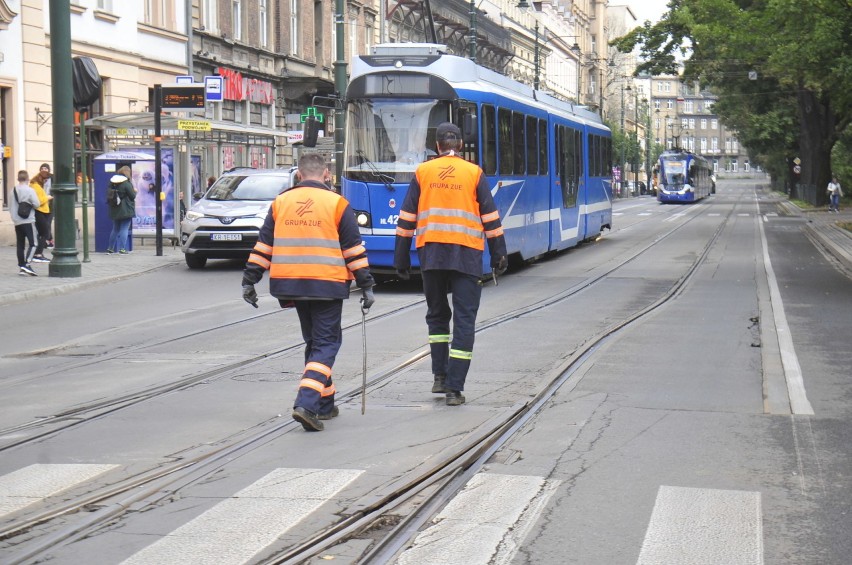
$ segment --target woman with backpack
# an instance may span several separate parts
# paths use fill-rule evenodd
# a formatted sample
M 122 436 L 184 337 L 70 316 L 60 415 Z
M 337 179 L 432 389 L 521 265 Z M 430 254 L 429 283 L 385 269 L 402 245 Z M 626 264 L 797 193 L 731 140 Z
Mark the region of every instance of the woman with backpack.
M 120 168 L 117 173 L 110 178 L 110 186 L 107 190 L 107 196 L 109 207 L 109 215 L 113 222 L 113 227 L 109 239 L 107 253 L 112 255 L 116 250 L 121 254 L 127 254 L 128 233 L 132 220 L 135 215 L 135 203 L 136 191 L 130 179 L 132 174 L 129 166 L 125 165 Z

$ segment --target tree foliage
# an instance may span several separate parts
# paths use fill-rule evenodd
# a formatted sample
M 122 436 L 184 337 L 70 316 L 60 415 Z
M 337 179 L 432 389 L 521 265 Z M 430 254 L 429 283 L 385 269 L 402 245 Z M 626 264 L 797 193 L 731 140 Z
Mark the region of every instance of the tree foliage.
M 763 164 L 776 180 L 790 176 L 792 159 L 799 156 L 802 163 L 801 178 L 789 180 L 823 187 L 830 179 L 832 150 L 848 127 L 852 109 L 852 4 L 847 0 L 670 0 L 667 11 L 657 24 L 647 23 L 613 42 L 622 51 L 629 52 L 638 46 L 643 60 L 636 73 L 677 74 L 680 66 L 678 56 L 683 58 L 683 78 L 688 81 L 696 79 L 719 95 L 719 102 L 713 107 L 725 124 L 735 129 L 755 162 Z M 820 205 L 825 197 L 823 190 L 815 190 L 816 195 Z

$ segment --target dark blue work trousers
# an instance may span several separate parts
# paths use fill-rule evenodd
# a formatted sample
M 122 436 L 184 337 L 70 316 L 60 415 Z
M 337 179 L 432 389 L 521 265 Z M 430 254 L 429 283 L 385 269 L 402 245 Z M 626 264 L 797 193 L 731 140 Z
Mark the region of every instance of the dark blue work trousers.
M 341 318 L 343 301 L 339 299 L 331 300 L 295 300 L 295 306 L 299 317 L 303 339 L 305 340 L 305 367 L 299 387 L 294 407 L 301 407 L 316 414 L 326 414 L 331 411 L 334 405 L 335 388 L 331 376 L 333 364 L 342 342 Z
M 460 391 L 464 390 L 464 385 L 471 361 L 475 335 L 475 324 L 481 297 L 481 288 L 478 277 L 451 270 L 426 270 L 421 272 L 427 305 L 426 321 L 428 326 L 433 375 L 446 375 L 446 389 Z M 448 298 L 448 293 L 452 293 L 452 310 Z M 452 318 L 452 336 L 450 341 L 450 322 Z

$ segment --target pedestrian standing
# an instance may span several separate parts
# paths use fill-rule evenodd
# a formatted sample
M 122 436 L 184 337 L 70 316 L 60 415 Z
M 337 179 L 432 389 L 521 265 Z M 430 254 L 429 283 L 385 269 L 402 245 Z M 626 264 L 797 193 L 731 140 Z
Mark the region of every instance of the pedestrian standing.
M 257 294 L 254 287 L 269 270 L 270 292 L 284 308 L 295 306 L 305 342 L 305 365 L 291 416 L 308 431 L 323 431 L 323 420 L 329 420 L 340 413 L 334 402 L 335 389 L 332 379 L 332 368 L 342 341 L 341 321 L 343 300 L 349 297 L 350 284 L 353 279 L 362 291 L 362 308 L 369 309 L 374 302 L 372 287 L 374 282 L 354 214 L 347 200 L 332 190 L 326 183 L 330 175 L 323 156 L 309 153 L 298 160 L 297 184 L 279 195 L 272 204 L 244 272 L 242 283 L 244 301 L 257 307 Z
M 132 175 L 130 167 L 126 165 L 120 168 L 110 179 L 110 185 L 108 192 L 109 215 L 113 222 L 113 227 L 109 237 L 107 253 L 112 255 L 116 250 L 121 254 L 128 254 L 128 235 L 132 220 L 135 215 L 135 200 L 137 192 L 131 181 Z
M 36 192 L 37 196 L 42 203 L 35 211 L 35 225 L 37 232 L 37 245 L 33 259 L 33 262 L 50 262 L 43 254 L 44 250 L 53 246 L 53 238 L 51 226 L 51 220 L 52 216 L 50 207 L 53 197 L 50 193 L 51 183 L 51 174 L 50 165 L 46 163 L 42 163 L 37 174 L 30 180 L 30 186 Z
M 20 170 L 17 176 L 18 183 L 13 190 L 13 197 L 9 203 L 9 210 L 14 226 L 16 236 L 17 256 L 18 266 L 20 275 L 38 276 L 30 265 L 36 249 L 34 236 L 35 210 L 41 203 L 34 189 L 29 186 L 29 174 L 24 170 Z M 29 212 L 22 217 L 19 212 L 23 206 L 24 209 L 27 205 L 31 206 Z
M 394 265 L 401 279 L 409 279 L 411 241 L 416 232 L 416 244 L 427 305 L 426 321 L 428 330 L 434 380 L 432 393 L 445 393 L 447 405 L 456 406 L 465 402 L 463 390 L 472 357 L 476 318 L 480 302 L 484 244 L 488 242 L 491 267 L 500 274 L 507 268 L 507 252 L 501 221 L 482 169 L 460 157 L 463 141 L 460 129 L 452 123 L 444 122 L 437 127 L 436 138 L 438 157 L 419 165 L 411 182 L 400 211 L 396 233 Z M 446 296 L 452 292 L 452 309 Z M 451 343 L 449 322 L 453 322 Z
M 839 181 L 836 176 L 833 176 L 827 187 L 827 191 L 829 198 L 829 212 L 834 211 L 835 213 L 839 213 L 839 203 L 840 199 L 843 195 L 842 189 Z

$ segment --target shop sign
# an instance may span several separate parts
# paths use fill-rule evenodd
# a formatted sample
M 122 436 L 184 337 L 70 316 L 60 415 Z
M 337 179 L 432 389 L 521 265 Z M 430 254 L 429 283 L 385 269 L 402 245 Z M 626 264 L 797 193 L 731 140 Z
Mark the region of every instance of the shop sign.
M 270 105 L 274 102 L 273 84 L 271 83 L 257 79 L 243 77 L 239 71 L 222 67 L 218 67 L 218 74 L 224 78 L 224 100 L 247 101 L 263 104 Z

